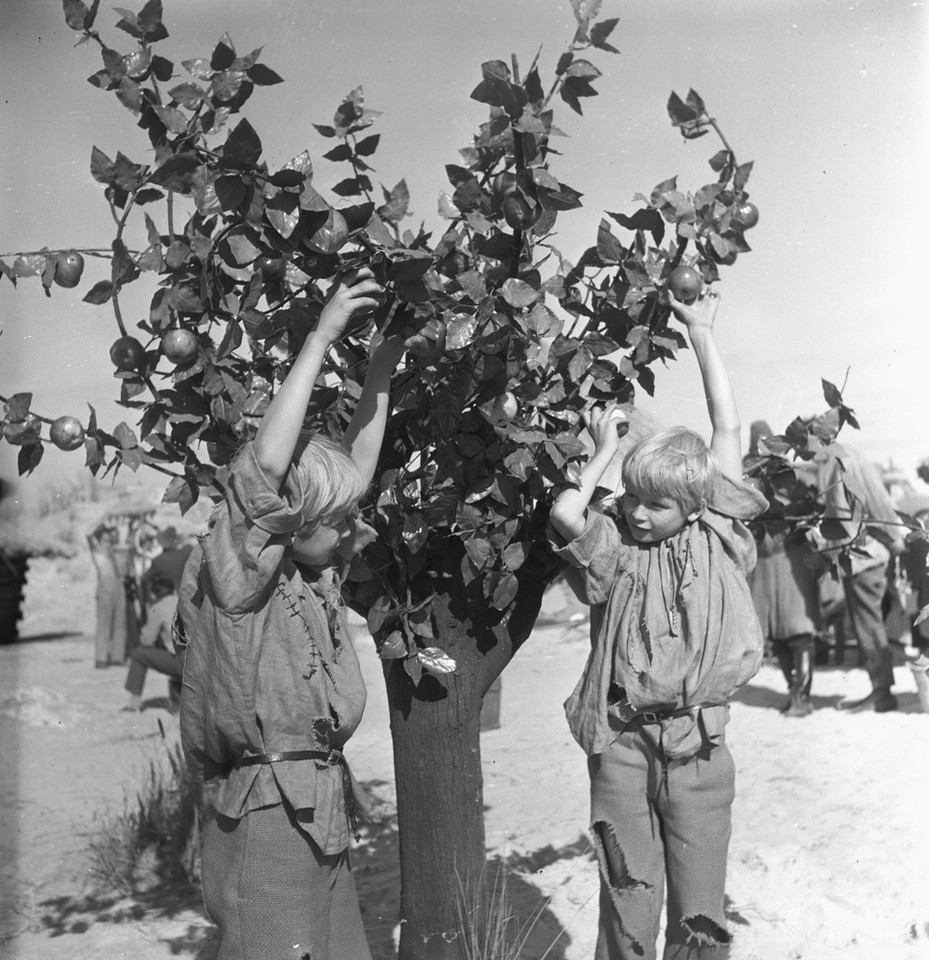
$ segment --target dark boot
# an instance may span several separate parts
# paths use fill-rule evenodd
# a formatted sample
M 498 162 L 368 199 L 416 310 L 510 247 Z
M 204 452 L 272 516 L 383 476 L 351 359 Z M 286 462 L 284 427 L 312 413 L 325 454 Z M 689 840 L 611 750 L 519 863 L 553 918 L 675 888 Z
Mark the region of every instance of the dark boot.
M 784 676 L 788 689 L 791 690 L 793 684 L 794 662 L 793 654 L 789 640 L 771 640 L 771 649 L 776 658 Z M 782 713 L 787 713 L 791 705 L 791 700 L 789 699 L 778 709 Z
M 814 711 L 810 696 L 814 665 L 815 642 L 811 634 L 789 640 L 792 655 L 792 671 L 790 685 L 790 699 L 785 715 L 791 717 L 806 717 Z

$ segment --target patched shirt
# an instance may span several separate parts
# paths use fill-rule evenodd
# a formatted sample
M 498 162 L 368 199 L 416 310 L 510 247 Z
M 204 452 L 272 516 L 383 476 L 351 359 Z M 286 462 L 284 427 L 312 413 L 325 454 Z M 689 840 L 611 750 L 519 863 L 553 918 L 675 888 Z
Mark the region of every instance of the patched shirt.
M 642 713 L 664 713 L 699 704 L 717 704 L 694 714 L 668 718 L 642 727 L 671 759 L 685 759 L 717 741 L 728 719 L 727 699 L 757 672 L 763 657 L 763 639 L 746 578 L 756 561 L 755 542 L 742 521 L 763 512 L 767 505 L 764 497 L 751 487 L 722 477 L 710 505 L 698 519 L 685 525 L 676 535 L 655 543 L 639 543 L 623 521 L 589 509 L 584 532 L 567 544 L 551 529 L 554 551 L 569 562 L 565 576 L 579 598 L 591 606 L 591 652 L 579 683 L 565 704 L 569 725 L 576 740 L 588 754 L 601 753 L 616 735 L 609 722 L 609 710 L 618 719 L 620 730 Z M 611 704 L 610 687 L 623 693 Z
M 256 809 L 287 801 L 296 810 L 299 823 L 326 855 L 342 851 L 350 841 L 341 764 L 312 759 L 233 767 L 235 761 L 247 755 L 304 750 L 328 751 L 342 748 L 361 720 L 366 694 L 360 667 L 345 630 L 338 570 L 327 568 L 317 577 L 296 567 L 289 552 L 293 534 L 305 524 L 300 503 L 277 491 L 259 466 L 250 443 L 243 448 L 232 467 L 225 503 L 217 510 L 209 530 L 194 549 L 184 573 L 177 609 L 188 639 L 181 704 L 181 736 L 186 758 L 194 776 L 202 780 L 221 779 L 215 802 L 218 813 L 237 819 Z

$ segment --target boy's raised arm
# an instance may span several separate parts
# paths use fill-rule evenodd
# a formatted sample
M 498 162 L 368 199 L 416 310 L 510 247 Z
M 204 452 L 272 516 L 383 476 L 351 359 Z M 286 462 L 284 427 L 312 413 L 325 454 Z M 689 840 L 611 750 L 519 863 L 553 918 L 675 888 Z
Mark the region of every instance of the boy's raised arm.
M 367 484 L 373 481 L 390 407 L 390 388 L 391 376 L 404 352 L 405 340 L 401 334 L 381 340 L 372 351 L 361 394 L 352 418 L 342 437 L 342 443 Z
M 345 330 L 354 316 L 375 310 L 382 290 L 369 269 L 363 268 L 346 277 L 336 286 L 321 313 L 316 327 L 307 337 L 288 375 L 266 411 L 255 437 L 254 450 L 259 464 L 272 483 L 279 487 L 289 468 L 311 396 L 328 348 Z
M 573 540 L 585 530 L 587 509 L 599 482 L 617 451 L 619 438 L 616 425 L 626 418 L 615 403 L 609 403 L 602 409 L 592 408 L 588 421 L 588 429 L 595 442 L 595 451 L 581 471 L 579 488 L 566 489 L 555 499 L 550 515 L 550 521 L 559 534 L 567 541 Z
M 694 304 L 684 304 L 669 293 L 670 304 L 676 318 L 685 325 L 700 369 L 712 428 L 711 448 L 716 456 L 723 474 L 738 481 L 742 475 L 741 424 L 728 372 L 719 353 L 713 333 L 715 318 L 719 303 L 719 295 L 712 290 L 700 296 Z

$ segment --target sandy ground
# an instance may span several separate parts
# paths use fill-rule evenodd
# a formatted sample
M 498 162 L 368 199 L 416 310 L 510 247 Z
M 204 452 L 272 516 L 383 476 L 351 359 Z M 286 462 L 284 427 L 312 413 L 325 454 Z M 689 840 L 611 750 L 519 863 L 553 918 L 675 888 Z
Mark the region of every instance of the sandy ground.
M 900 712 L 842 715 L 832 708 L 841 695 L 867 692 L 864 671 L 823 667 L 814 679 L 815 714 L 796 721 L 779 715 L 785 684 L 774 667 L 766 664 L 733 704 L 729 738 L 739 771 L 727 892 L 735 960 L 916 960 L 929 957 L 929 716 L 919 712 L 913 679 L 904 665 L 896 670 Z M 194 894 L 168 890 L 142 902 L 95 895 L 88 884 L 89 845 L 107 816 L 133 795 L 150 762 L 176 740 L 176 718 L 155 706 L 138 715 L 122 713 L 124 669 L 93 669 L 92 574 L 82 557 L 33 563 L 20 644 L 0 648 L 0 742 L 4 772 L 0 781 L 0 893 L 4 924 L 0 956 L 41 960 L 153 960 L 210 955 L 210 928 Z M 586 658 L 586 629 L 571 625 L 563 596 L 555 594 L 546 602 L 547 617 L 504 675 L 500 729 L 483 733 L 487 838 L 491 856 L 510 858 L 512 896 L 525 912 L 541 902 L 545 909 L 535 928 L 533 955 L 539 956 L 557 936 L 550 960 L 591 958 L 596 935 L 598 879 L 586 839 L 587 787 L 584 757 L 568 735 L 561 708 Z M 351 744 L 351 763 L 358 778 L 372 784 L 388 810 L 393 798 L 391 747 L 378 663 L 363 625 L 352 628 L 370 690 L 366 719 Z M 396 837 L 385 827 L 359 850 L 356 861 L 363 903 L 376 956 L 387 957 L 396 913 Z M 165 678 L 151 674 L 144 696 L 158 699 L 166 694 Z

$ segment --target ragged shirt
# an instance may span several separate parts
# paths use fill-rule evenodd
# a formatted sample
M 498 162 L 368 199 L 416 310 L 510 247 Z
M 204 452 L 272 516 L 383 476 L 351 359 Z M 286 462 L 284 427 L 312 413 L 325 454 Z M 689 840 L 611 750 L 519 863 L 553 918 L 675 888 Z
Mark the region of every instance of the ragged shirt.
M 294 565 L 289 552 L 293 534 L 305 524 L 300 502 L 285 488 L 280 494 L 261 469 L 250 443 L 242 449 L 232 467 L 226 498 L 187 562 L 177 608 L 188 640 L 181 703 L 181 738 L 188 764 L 196 779 L 221 781 L 215 800 L 217 812 L 237 820 L 253 810 L 287 801 L 296 810 L 298 823 L 327 855 L 341 851 L 350 842 L 342 764 L 311 759 L 232 767 L 244 755 L 304 750 L 328 751 L 342 748 L 361 720 L 367 694 L 358 661 L 345 631 L 338 570 L 327 568 L 316 577 Z
M 581 678 L 565 705 L 569 725 L 576 740 L 589 755 L 601 753 L 617 734 L 608 721 L 611 712 L 622 730 L 643 713 L 664 713 L 699 704 L 715 704 L 694 715 L 671 717 L 641 727 L 669 759 L 684 759 L 717 742 L 728 719 L 727 699 L 757 672 L 763 657 L 763 639 L 746 578 L 756 561 L 755 541 L 743 522 L 766 510 L 767 500 L 751 486 L 722 477 L 706 510 L 672 537 L 655 543 L 638 543 L 623 521 L 589 509 L 584 531 L 568 544 L 551 528 L 550 535 L 555 552 L 569 562 L 565 576 L 579 598 L 591 606 L 591 652 Z M 615 703 L 610 696 L 611 689 L 622 691 Z

